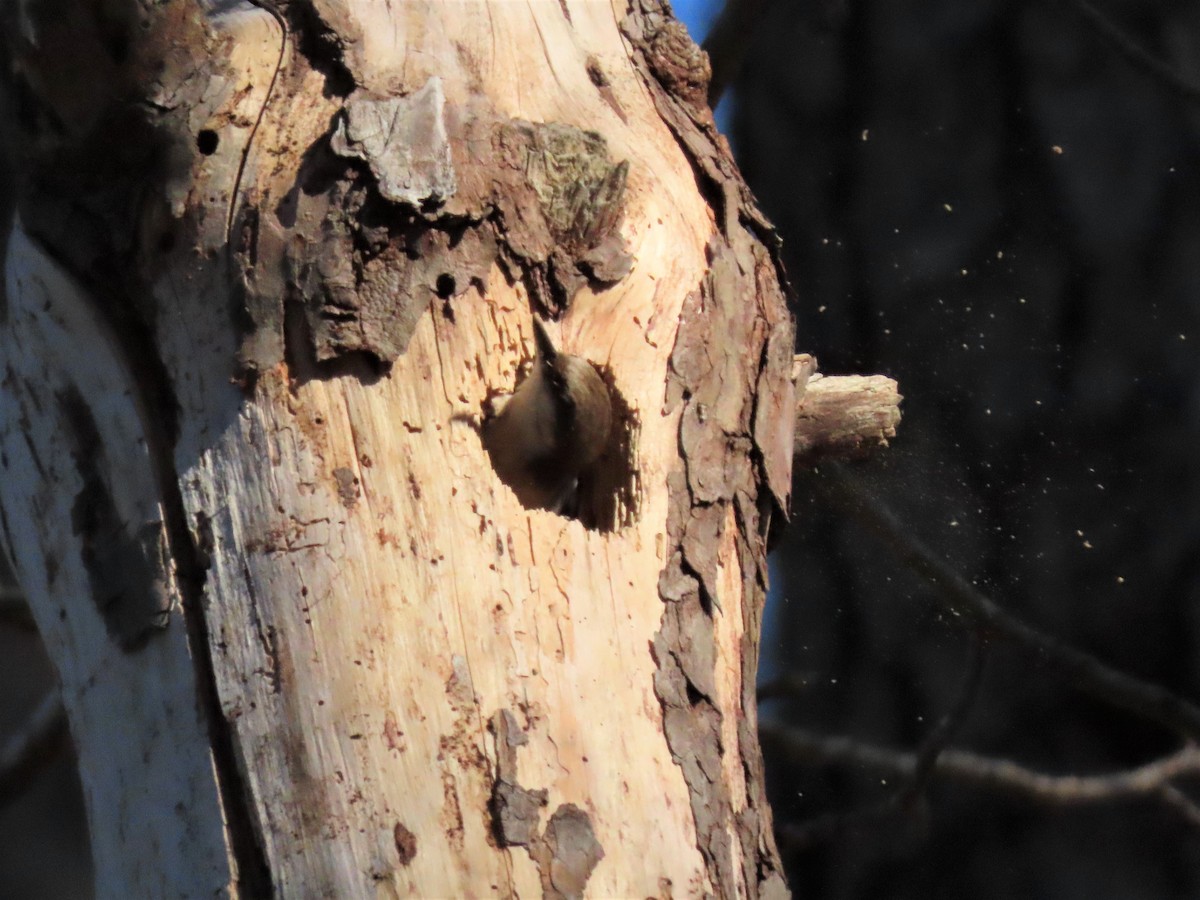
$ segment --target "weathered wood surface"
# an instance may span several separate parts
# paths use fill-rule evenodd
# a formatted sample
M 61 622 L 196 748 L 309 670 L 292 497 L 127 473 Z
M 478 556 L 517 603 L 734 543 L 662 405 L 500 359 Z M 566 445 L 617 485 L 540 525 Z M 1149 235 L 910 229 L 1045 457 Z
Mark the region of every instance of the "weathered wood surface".
M 793 375 L 797 388 L 796 432 L 794 449 L 797 465 L 812 466 L 824 459 L 845 459 L 862 457 L 887 446 L 894 436 L 901 417 L 900 406 L 902 398 L 895 380 L 883 375 L 863 375 L 829 376 L 818 373 L 816 360 L 809 354 L 795 356 Z
M 24 200 L 26 280 L 10 262 L 6 359 L 22 397 L 54 384 L 34 429 L 15 413 L 2 424 L 8 471 L 0 495 L 16 565 L 60 668 L 68 712 L 84 766 L 102 896 L 128 896 L 148 875 L 254 897 L 269 882 L 280 896 L 559 896 L 772 895 L 783 891 L 765 802 L 753 696 L 769 516 L 789 491 L 794 406 L 789 370 L 793 340 L 768 226 L 754 208 L 704 105 L 704 59 L 657 4 L 553 3 L 296 3 L 285 22 L 250 4 L 152 10 L 125 60 L 65 72 L 48 50 L 24 61 L 38 76 L 37 102 L 88 121 L 40 161 L 37 201 Z M 601 367 L 618 401 L 617 433 L 578 520 L 524 508 L 493 473 L 473 423 L 490 393 L 509 389 L 532 350 L 532 308 L 556 316 L 555 342 Z M 77 533 L 70 514 L 92 469 L 61 427 L 64 388 L 95 418 L 95 465 L 114 511 Z M 89 573 L 84 543 L 113 540 L 130 555 L 132 568 Z M 120 136 L 112 173 L 61 164 Z M 82 318 L 63 325 L 36 307 L 49 278 L 52 310 L 67 296 Z M 104 81 L 146 91 L 131 110 L 88 88 Z M 56 353 L 26 350 L 15 312 L 35 320 Z M 146 790 L 155 812 L 114 808 L 129 790 Z M 120 833 L 121 815 L 144 815 L 153 832 Z M 38 513 L 46 524 L 28 533 L 10 517 Z M 88 358 L 107 359 L 105 376 L 81 369 Z M 66 16 L 66 33 L 92 26 Z

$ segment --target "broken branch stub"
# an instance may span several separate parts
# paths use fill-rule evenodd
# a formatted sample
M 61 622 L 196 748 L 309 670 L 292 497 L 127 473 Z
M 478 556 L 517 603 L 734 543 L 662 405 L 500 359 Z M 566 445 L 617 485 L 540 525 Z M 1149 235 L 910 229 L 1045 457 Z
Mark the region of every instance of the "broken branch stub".
M 900 403 L 903 398 L 895 380 L 881 375 L 827 376 L 817 372 L 817 361 L 810 354 L 795 356 L 792 375 L 797 389 L 797 407 L 794 455 L 796 464 L 810 467 L 827 458 L 862 458 L 888 445 L 901 418 Z

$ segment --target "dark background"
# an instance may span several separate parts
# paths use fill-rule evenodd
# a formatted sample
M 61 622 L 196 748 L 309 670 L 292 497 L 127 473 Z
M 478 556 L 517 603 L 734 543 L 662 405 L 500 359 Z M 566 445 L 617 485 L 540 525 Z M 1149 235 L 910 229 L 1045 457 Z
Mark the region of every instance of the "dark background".
M 1195 647 L 1200 627 L 1200 389 L 1200 153 L 1200 103 L 1163 78 L 1149 75 L 1091 26 L 1071 0 L 844 0 L 764 0 L 753 19 L 745 65 L 723 117 L 744 172 L 781 234 L 798 302 L 798 350 L 815 353 L 826 373 L 883 373 L 897 378 L 906 401 L 894 446 L 853 472 L 921 538 L 1008 610 L 1128 671 L 1191 697 L 1200 695 Z M 767 765 L 777 825 L 834 820 L 818 841 L 781 844 L 796 895 L 825 898 L 1163 898 L 1200 896 L 1200 834 L 1172 811 L 1148 801 L 1057 809 L 938 780 L 896 816 L 860 819 L 845 814 L 875 807 L 896 793 L 897 782 L 853 767 L 805 764 L 772 749 Z M 899 749 L 913 750 L 955 700 L 968 665 L 972 635 L 884 545 L 799 476 L 792 525 L 774 556 L 775 579 L 764 646 L 763 679 L 789 676 L 801 688 L 762 707 L 762 718 Z M 1176 748 L 1174 735 L 1081 694 L 1036 658 L 991 641 L 978 690 L 953 744 L 1054 773 L 1099 774 L 1133 766 Z M 81 799 L 70 758 L 63 753 L 23 796 L 0 807 L 0 897 L 88 897 L 91 877 Z M 1200 84 L 1200 5 L 1194 2 L 1107 2 L 1102 9 L 1133 41 L 1192 83 Z M 53 682 L 51 670 L 30 635 L 0 629 L 0 745 Z
M 784 238 L 786 262 L 798 297 L 798 350 L 815 353 L 825 373 L 883 373 L 899 380 L 905 416 L 892 447 L 853 472 L 908 528 L 1009 611 L 1129 672 L 1196 698 L 1200 584 L 1200 354 L 1200 178 L 1197 147 L 1200 101 L 1138 68 L 1071 3 L 914 0 L 791 3 L 763 2 L 730 113 L 733 141 L 744 174 Z M 895 794 L 898 782 L 855 767 L 802 764 L 777 749 L 767 759 L 776 826 L 837 814 L 843 821 L 815 843 L 782 842 L 791 885 L 799 896 L 830 898 L 1159 898 L 1200 896 L 1200 833 L 1169 808 L 1147 801 L 1058 809 L 936 780 L 907 814 L 859 821 L 845 813 L 871 808 Z M 762 718 L 912 751 L 953 703 L 968 668 L 972 633 L 880 542 L 800 475 L 796 483 L 793 526 L 774 555 L 776 576 L 761 676 L 801 682 L 789 699 L 765 703 Z M 1101 774 L 1137 765 L 1177 748 L 1175 735 L 1081 694 L 1036 658 L 995 640 L 988 645 L 981 683 L 954 744 L 1054 774 Z M 1127 2 L 1102 7 L 1133 42 L 1200 85 L 1200 4 Z

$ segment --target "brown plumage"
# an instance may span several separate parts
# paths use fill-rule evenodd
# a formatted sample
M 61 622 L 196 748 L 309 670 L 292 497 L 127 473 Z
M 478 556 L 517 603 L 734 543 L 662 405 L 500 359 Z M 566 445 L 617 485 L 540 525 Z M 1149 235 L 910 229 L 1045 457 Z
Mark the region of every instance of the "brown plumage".
M 593 466 L 606 447 L 611 426 L 612 408 L 610 392 L 594 366 L 583 358 L 559 352 L 535 316 L 533 324 L 538 353 L 532 369 L 504 405 L 496 404 L 495 414 L 483 422 L 483 440 L 499 478 L 511 487 L 526 507 L 562 511 L 572 497 L 580 475 Z

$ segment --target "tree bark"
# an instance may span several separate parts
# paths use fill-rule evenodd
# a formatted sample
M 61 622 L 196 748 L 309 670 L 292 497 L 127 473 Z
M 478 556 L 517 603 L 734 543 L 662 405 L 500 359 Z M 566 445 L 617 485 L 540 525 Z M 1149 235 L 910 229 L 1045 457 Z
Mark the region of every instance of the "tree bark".
M 793 337 L 772 230 L 757 211 L 706 108 L 707 61 L 659 2 L 443 3 L 314 0 L 279 7 L 73 3 L 7 10 L 21 192 L 8 250 L 0 330 L 4 399 L 0 425 L 0 509 L 5 544 L 58 669 L 87 799 L 100 896 L 386 896 L 773 896 L 785 892 L 765 801 L 754 697 L 768 529 L 787 505 L 794 428 Z M 488 397 L 511 389 L 532 352 L 531 314 L 545 317 L 560 348 L 595 362 L 614 396 L 616 428 L 596 473 L 581 483 L 576 516 L 526 509 L 493 472 L 476 426 Z

